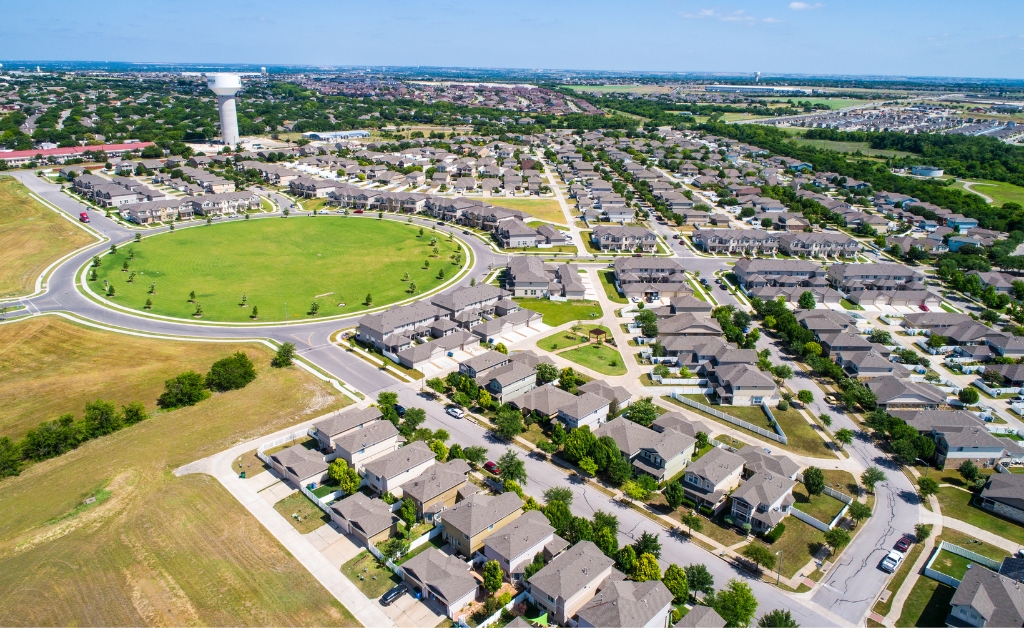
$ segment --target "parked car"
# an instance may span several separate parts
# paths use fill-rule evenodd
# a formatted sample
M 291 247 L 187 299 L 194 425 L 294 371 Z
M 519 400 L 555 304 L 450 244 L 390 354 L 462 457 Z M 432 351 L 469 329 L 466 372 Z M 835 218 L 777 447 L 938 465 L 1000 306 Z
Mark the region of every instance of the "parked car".
M 435 224 L 439 225 L 443 225 L 445 224 L 444 221 L 439 221 Z
M 84 223 L 88 223 L 91 221 L 87 212 L 81 212 L 80 215 L 79 220 Z
M 902 553 L 906 553 L 911 545 L 911 539 L 906 536 L 904 536 L 895 544 L 894 549 Z
M 501 471 L 500 467 L 492 461 L 487 461 L 484 465 L 484 469 L 489 472 L 495 475 L 500 475 Z
M 460 419 L 465 416 L 465 412 L 462 408 L 456 407 L 450 407 L 446 409 L 446 413 L 455 418 Z
M 396 404 L 394 408 L 396 412 L 399 417 L 404 417 L 405 413 L 406 413 L 406 409 L 404 406 Z
M 404 583 L 400 583 L 386 592 L 379 600 L 382 606 L 388 606 L 394 602 L 405 593 L 409 591 L 408 585 Z
M 364 212 L 364 210 L 358 209 L 353 211 L 354 214 L 363 214 Z
M 895 571 L 904 559 L 904 555 L 896 550 L 891 550 L 881 562 L 880 565 L 880 569 L 891 574 Z
M 466 235 L 470 235 L 472 233 L 468 230 L 463 230 L 462 233 Z
M 702 282 L 700 283 L 706 287 L 709 286 L 709 282 L 708 281 L 706 278 L 701 278 L 700 282 Z

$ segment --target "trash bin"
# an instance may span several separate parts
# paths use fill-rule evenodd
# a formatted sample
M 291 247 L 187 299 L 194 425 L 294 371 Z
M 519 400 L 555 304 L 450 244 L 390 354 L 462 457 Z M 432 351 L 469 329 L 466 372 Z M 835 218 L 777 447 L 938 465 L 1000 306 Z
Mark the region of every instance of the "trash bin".
M 243 470 L 240 474 L 240 478 L 243 479 L 247 478 L 246 477 L 246 472 L 244 471 Z

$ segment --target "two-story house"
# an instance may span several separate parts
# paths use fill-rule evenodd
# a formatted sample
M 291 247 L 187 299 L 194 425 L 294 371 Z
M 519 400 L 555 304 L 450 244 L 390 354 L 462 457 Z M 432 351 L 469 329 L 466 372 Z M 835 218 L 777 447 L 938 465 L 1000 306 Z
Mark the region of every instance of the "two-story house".
M 390 421 L 375 421 L 366 425 L 361 429 L 352 430 L 334 439 L 336 457 L 344 459 L 349 465 L 362 475 L 365 464 L 379 457 L 397 450 L 406 440 L 399 435 L 398 431 Z
M 482 547 L 485 539 L 495 531 L 501 529 L 521 515 L 522 500 L 512 491 L 495 496 L 476 493 L 457 503 L 452 507 L 441 513 L 441 522 L 443 526 L 443 538 L 460 554 L 469 558 Z
M 768 402 L 776 398 L 777 388 L 773 379 L 747 363 L 740 363 L 716 367 L 708 372 L 708 381 L 713 385 L 722 405 L 759 405 L 763 402 Z
M 435 465 L 436 457 L 424 441 L 416 441 L 403 447 L 399 447 L 392 451 L 375 457 L 364 464 L 363 471 L 365 484 L 380 495 L 390 492 L 407 482 L 418 477 L 425 471 Z M 389 420 L 380 422 L 390 424 Z
M 725 449 L 715 447 L 687 467 L 682 483 L 685 495 L 699 506 L 705 506 L 717 512 L 724 503 L 727 497 L 740 483 L 744 467 L 744 458 Z
M 463 460 L 454 459 L 444 464 L 435 464 L 429 467 L 416 478 L 401 485 L 402 499 L 411 499 L 416 506 L 417 516 L 428 522 L 436 522 L 439 514 L 445 510 L 455 505 L 459 491 L 468 484 L 469 465 Z
M 1017 580 L 981 567 L 977 567 L 966 572 L 950 601 L 951 611 L 945 621 L 945 625 L 950 626 L 1004 627 L 1024 625 L 1024 589 Z
M 368 546 L 374 546 L 388 539 L 392 534 L 397 533 L 399 518 L 393 514 L 390 507 L 379 499 L 371 499 L 361 492 L 357 492 L 331 505 L 331 518 L 340 527 L 342 531 L 358 538 Z
M 497 561 L 511 582 L 517 582 L 522 578 L 525 566 L 531 563 L 536 554 L 543 553 L 548 560 L 565 550 L 569 543 L 556 535 L 546 516 L 538 510 L 526 512 L 512 522 L 491 534 L 484 540 L 482 552 L 487 560 Z
M 448 555 L 435 548 L 431 548 L 410 559 L 402 565 L 403 579 L 415 593 L 424 599 L 440 604 L 449 618 L 455 619 L 461 610 L 474 601 L 478 588 L 478 581 L 470 571 L 470 566 L 455 556 Z
M 373 422 L 382 418 L 382 414 L 378 407 L 372 406 L 367 408 L 337 411 L 320 420 L 313 424 L 314 435 L 318 442 L 320 449 L 327 452 L 333 452 L 335 448 L 333 439 L 339 437 L 352 431 L 360 429 Z
M 563 627 L 581 608 L 595 597 L 601 584 L 612 574 L 614 561 L 606 556 L 595 544 L 589 541 L 580 541 L 549 563 L 529 579 L 528 586 L 536 605 L 548 612 L 550 619 Z
M 786 476 L 768 471 L 762 471 L 755 474 L 741 484 L 732 494 L 732 516 L 739 525 L 750 523 L 753 530 L 759 533 L 767 533 L 789 514 L 793 504 L 792 489 L 796 483 Z
M 577 625 L 581 628 L 632 627 L 639 628 L 668 628 L 672 609 L 673 595 L 661 581 L 633 582 L 608 578 L 600 585 L 597 595 L 577 612 Z

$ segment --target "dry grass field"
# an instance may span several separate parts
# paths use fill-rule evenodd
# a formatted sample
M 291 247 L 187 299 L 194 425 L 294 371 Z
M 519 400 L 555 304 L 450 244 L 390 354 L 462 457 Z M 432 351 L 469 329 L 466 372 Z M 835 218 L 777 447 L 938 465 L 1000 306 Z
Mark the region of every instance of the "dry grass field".
M 557 200 L 552 198 L 527 198 L 505 197 L 484 197 L 483 202 L 493 205 L 521 211 L 539 219 L 564 225 L 566 224 L 565 216 Z
M 28 189 L 19 182 L 10 177 L 0 177 L 0 297 L 9 297 L 32 293 L 39 274 L 53 262 L 70 252 L 97 240 L 84 231 L 31 198 Z
M 250 344 L 244 348 L 257 364 L 258 379 L 243 390 L 217 394 L 193 407 L 156 414 L 144 422 L 87 443 L 63 456 L 27 467 L 20 475 L 0 482 L 0 625 L 358 625 L 355 620 L 214 478 L 196 475 L 176 478 L 171 471 L 178 466 L 216 453 L 235 443 L 269 433 L 344 405 L 344 398 L 302 370 L 269 368 L 270 350 Z M 0 327 L 0 346 L 10 347 L 4 336 L 21 336 L 18 350 L 3 355 L 8 372 L 21 373 L 50 358 L 46 351 L 58 352 L 68 373 L 95 371 L 95 377 L 64 380 L 62 392 L 75 399 L 93 396 L 120 400 L 124 390 L 148 391 L 165 376 L 145 366 L 160 349 L 149 340 L 82 329 L 60 321 L 36 320 Z M 35 411 L 56 412 L 54 402 L 39 397 L 61 396 L 54 387 L 62 379 L 55 375 L 48 385 L 24 392 L 18 423 L 22 424 Z M 235 347 L 217 344 L 209 355 L 204 344 L 167 342 L 169 355 L 157 354 L 161 362 L 175 352 L 187 355 L 172 370 L 188 363 L 207 363 L 213 355 L 226 354 Z M 99 349 L 131 359 L 119 370 L 112 362 L 97 362 Z M 93 507 L 81 506 L 86 497 L 107 498 Z M 30 325 L 42 326 L 34 336 L 17 328 Z M 53 344 L 52 334 L 63 334 L 63 342 Z M 11 377 L 0 376 L 5 386 Z

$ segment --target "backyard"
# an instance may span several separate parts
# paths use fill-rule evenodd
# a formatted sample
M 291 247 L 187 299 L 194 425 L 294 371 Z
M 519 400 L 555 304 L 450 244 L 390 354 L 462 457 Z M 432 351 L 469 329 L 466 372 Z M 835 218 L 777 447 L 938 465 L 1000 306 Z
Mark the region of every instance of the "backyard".
M 618 351 L 606 344 L 591 343 L 571 350 L 559 353 L 559 357 L 564 358 L 597 372 L 609 376 L 619 376 L 628 373 L 623 361 Z
M 297 491 L 274 504 L 275 510 L 288 520 L 299 533 L 306 534 L 315 530 L 330 521 L 330 517 L 303 494 Z
M 794 517 L 786 517 L 783 522 L 786 527 L 781 537 L 769 546 L 772 552 L 782 552 L 782 561 L 781 574 L 786 577 L 792 577 L 802 568 L 810 562 L 825 543 L 824 533 L 804 522 Z M 753 541 L 757 544 L 762 541 Z
M 391 588 L 401 582 L 400 578 L 389 569 L 381 565 L 377 559 L 368 551 L 364 550 L 341 566 L 341 572 L 369 599 L 374 600 L 380 597 Z
M 610 270 L 603 270 L 598 272 L 599 277 L 608 298 L 611 302 L 624 304 L 630 302 L 626 298 L 620 295 L 615 285 L 614 271 Z
M 798 482 L 792 492 L 795 500 L 794 507 L 822 522 L 828 524 L 841 512 L 845 504 L 837 499 L 823 493 L 818 495 L 810 495 L 805 485 Z
M 552 327 L 556 327 L 575 320 L 584 321 L 599 318 L 603 315 L 600 305 L 591 301 L 554 301 L 547 299 L 540 299 L 518 297 L 514 299 L 521 307 L 540 313 L 543 317 L 542 322 Z
M 46 267 L 66 254 L 98 240 L 84 230 L 33 199 L 25 186 L 12 178 L 0 176 L 0 298 L 29 294 L 34 291 L 36 280 Z

